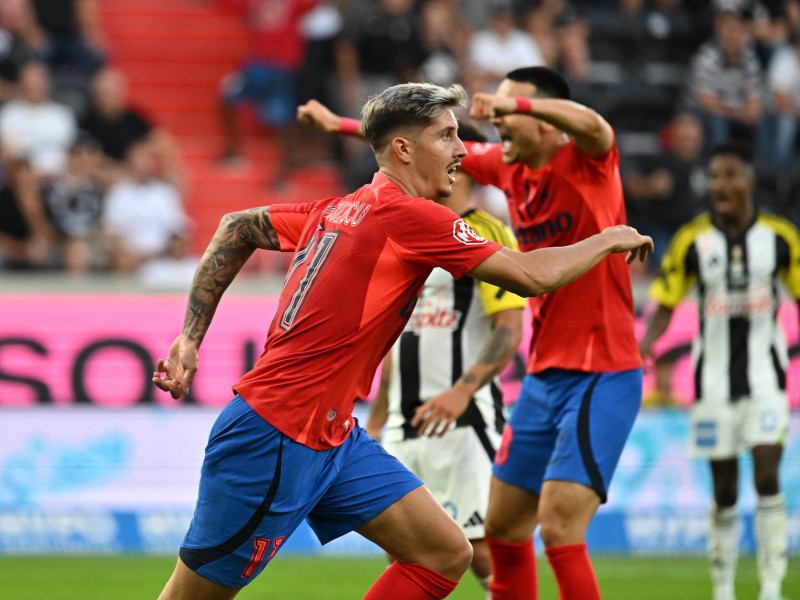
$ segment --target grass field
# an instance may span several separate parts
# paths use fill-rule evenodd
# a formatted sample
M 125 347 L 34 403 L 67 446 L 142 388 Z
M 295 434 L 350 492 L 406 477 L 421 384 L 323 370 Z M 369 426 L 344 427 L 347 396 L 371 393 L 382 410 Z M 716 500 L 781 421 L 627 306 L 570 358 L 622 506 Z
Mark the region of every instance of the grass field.
M 0 557 L 0 600 L 132 600 L 155 599 L 174 565 L 174 558 L 133 556 L 107 557 Z M 277 558 L 254 583 L 243 590 L 236 598 L 274 600 L 359 600 L 385 566 L 379 558 L 302 557 L 289 555 Z M 708 600 L 711 596 L 707 567 L 704 558 L 640 558 L 602 556 L 594 560 L 603 596 L 609 600 Z M 756 599 L 758 587 L 754 559 L 748 556 L 740 561 L 737 580 L 738 597 L 742 600 Z M 449 598 L 456 600 L 484 600 L 483 592 L 470 574 L 466 574 L 458 588 Z M 794 558 L 790 562 L 783 593 L 793 600 L 800 600 L 800 559 Z M 556 600 L 557 594 L 548 565 L 540 560 L 540 600 Z

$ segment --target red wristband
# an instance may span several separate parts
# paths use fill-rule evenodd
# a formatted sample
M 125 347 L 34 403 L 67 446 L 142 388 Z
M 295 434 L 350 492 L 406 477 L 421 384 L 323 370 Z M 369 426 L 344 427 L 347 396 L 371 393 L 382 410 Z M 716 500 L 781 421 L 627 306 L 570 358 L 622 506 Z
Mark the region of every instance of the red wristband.
M 516 112 L 524 114 L 530 114 L 532 109 L 532 103 L 531 99 L 524 97 L 514 97 L 516 105 Z
M 361 122 L 356 119 L 344 117 L 340 117 L 338 127 L 338 132 L 343 134 L 352 135 L 358 135 L 359 133 Z

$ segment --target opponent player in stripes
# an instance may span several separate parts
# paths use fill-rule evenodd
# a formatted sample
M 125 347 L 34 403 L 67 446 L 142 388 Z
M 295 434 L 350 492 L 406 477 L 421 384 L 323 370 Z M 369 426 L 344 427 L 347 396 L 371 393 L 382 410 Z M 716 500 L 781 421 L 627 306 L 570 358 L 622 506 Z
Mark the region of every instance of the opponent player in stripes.
M 478 236 L 458 215 L 433 201 L 452 192 L 453 174 L 467 151 L 458 136 L 454 108 L 467 102 L 461 86 L 443 88 L 429 84 L 402 84 L 369 99 L 363 110 L 363 130 L 380 166 L 372 182 L 348 196 L 300 204 L 276 205 L 225 215 L 201 260 L 192 284 L 183 329 L 170 348 L 168 359 L 158 361 L 153 383 L 176 397 L 186 393 L 198 368 L 198 351 L 223 293 L 255 249 L 292 251 L 294 255 L 262 355 L 252 370 L 233 387 L 236 395 L 216 419 L 206 448 L 195 515 L 181 547 L 176 567 L 161 595 L 161 599 L 228 599 L 259 574 L 304 518 L 324 543 L 355 529 L 398 560 L 367 591 L 366 600 L 418 600 L 447 597 L 470 564 L 472 550 L 464 534 L 421 482 L 360 428 L 352 415 L 354 401 L 367 395 L 375 370 L 409 318 L 421 287 L 435 265 L 445 268 L 455 277 L 469 275 L 525 296 L 541 295 L 577 279 L 612 254 L 627 253 L 630 261 L 652 252 L 652 240 L 625 226 L 611 227 L 570 246 L 519 253 Z
M 734 584 L 740 533 L 737 510 L 739 457 L 746 449 L 752 453 L 756 493 L 755 530 L 758 574 L 760 582 L 759 600 L 781 600 L 781 585 L 787 569 L 786 509 L 779 485 L 779 466 L 788 430 L 789 409 L 786 393 L 787 345 L 777 319 L 782 283 L 792 298 L 800 300 L 800 232 L 788 220 L 757 210 L 752 198 L 756 178 L 750 151 L 737 143 L 726 143 L 711 151 L 708 189 L 712 210 L 694 219 L 676 233 L 663 259 L 661 272 L 651 286 L 651 296 L 658 304 L 640 345 L 643 356 L 651 355 L 654 342 L 666 331 L 674 310 L 693 286 L 697 288 L 700 329 L 693 346 L 696 400 L 692 407 L 689 444 L 690 454 L 710 460 L 714 502 L 710 512 L 709 551 L 714 600 L 735 600 Z

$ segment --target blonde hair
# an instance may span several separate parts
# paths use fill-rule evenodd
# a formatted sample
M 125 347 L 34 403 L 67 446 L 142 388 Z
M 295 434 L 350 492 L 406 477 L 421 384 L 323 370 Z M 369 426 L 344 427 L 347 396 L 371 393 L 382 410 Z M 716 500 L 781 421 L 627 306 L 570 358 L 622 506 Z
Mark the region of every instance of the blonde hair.
M 467 94 L 461 85 L 456 84 L 446 88 L 428 83 L 405 83 L 390 87 L 381 93 L 368 99 L 362 110 L 362 132 L 374 151 L 378 151 L 390 140 L 390 134 L 403 127 L 426 127 L 446 109 L 467 108 Z

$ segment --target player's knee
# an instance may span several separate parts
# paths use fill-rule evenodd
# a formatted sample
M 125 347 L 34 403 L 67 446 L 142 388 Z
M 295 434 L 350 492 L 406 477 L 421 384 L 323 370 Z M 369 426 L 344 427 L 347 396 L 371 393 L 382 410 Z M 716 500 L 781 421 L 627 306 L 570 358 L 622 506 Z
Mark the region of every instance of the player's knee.
M 550 547 L 560 546 L 569 543 L 567 540 L 570 529 L 567 521 L 557 516 L 549 516 L 551 517 L 542 519 L 540 526 L 540 535 L 545 546 Z
M 777 473 L 773 472 L 768 472 L 766 473 L 757 473 L 754 478 L 754 482 L 757 493 L 761 496 L 774 495 L 779 493 L 779 481 Z
M 734 506 L 737 501 L 737 490 L 735 485 L 722 485 L 716 487 L 714 491 L 714 497 L 717 508 L 726 508 Z

